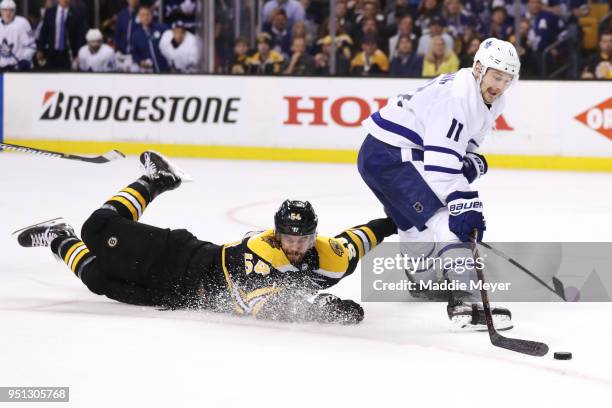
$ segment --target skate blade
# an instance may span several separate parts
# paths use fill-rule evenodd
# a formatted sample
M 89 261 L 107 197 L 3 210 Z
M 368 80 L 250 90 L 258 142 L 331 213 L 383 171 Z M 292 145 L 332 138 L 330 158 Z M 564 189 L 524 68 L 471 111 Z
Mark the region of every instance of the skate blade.
M 11 233 L 11 237 L 16 237 L 22 232 L 31 228 L 41 226 L 46 226 L 48 227 L 62 223 L 66 223 L 63 217 L 59 217 L 57 218 L 56 218 L 41 222 L 22 228 Z
M 475 325 L 471 323 L 472 317 L 466 315 L 464 316 L 453 316 L 451 319 L 451 324 L 453 329 L 457 329 L 457 331 L 488 331 L 486 324 L 477 324 Z M 507 317 L 509 316 L 493 316 L 494 326 L 497 331 L 504 331 L 509 330 L 513 328 L 512 320 Z
M 165 160 L 167 162 L 169 167 L 171 171 L 179 177 L 182 181 L 183 182 L 192 182 L 193 178 L 186 172 L 179 167 L 177 166 L 165 156 L 158 152 L 153 150 L 149 150 L 155 153 Z

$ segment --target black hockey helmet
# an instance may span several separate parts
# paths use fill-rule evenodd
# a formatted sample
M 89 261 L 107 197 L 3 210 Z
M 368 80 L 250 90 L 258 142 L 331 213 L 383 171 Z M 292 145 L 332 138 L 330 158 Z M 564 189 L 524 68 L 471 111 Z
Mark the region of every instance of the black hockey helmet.
M 318 218 L 312 206 L 308 201 L 290 200 L 286 199 L 281 205 L 274 217 L 276 232 L 284 234 L 302 236 L 314 234 L 317 228 Z

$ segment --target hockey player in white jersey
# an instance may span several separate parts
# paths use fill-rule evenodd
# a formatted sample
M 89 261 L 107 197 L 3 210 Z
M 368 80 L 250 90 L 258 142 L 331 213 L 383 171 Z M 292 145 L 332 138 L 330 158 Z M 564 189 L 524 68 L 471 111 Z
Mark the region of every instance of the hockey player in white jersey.
M 468 243 L 474 230 L 478 231 L 477 241 L 482 240 L 485 224 L 482 204 L 477 192 L 469 185 L 477 178 L 486 173 L 488 168 L 486 160 L 477 150 L 493 128 L 496 119 L 504 110 L 506 90 L 518 80 L 520 63 L 517 52 L 511 43 L 490 37 L 481 43 L 472 68 L 464 68 L 452 74 L 440 75 L 409 94 L 404 94 L 390 99 L 385 107 L 362 122 L 368 134 L 359 152 L 358 169 L 363 179 L 381 202 L 397 226 L 400 239 L 403 243 L 403 252 L 413 256 L 430 256 L 455 259 L 472 258 Z M 484 314 L 478 289 L 472 288 L 466 291 L 451 291 L 447 312 L 452 322 L 463 328 L 486 329 Z M 406 272 L 413 281 L 462 282 L 470 288 L 470 282 L 477 283 L 476 271 L 463 268 L 436 269 L 432 268 Z M 500 329 L 512 328 L 511 315 L 507 309 L 497 307 L 492 310 L 496 327 Z
M 198 39 L 193 34 L 186 30 L 184 23 L 181 21 L 177 21 L 172 24 L 172 29 L 164 32 L 160 40 L 159 47 L 162 54 L 168 62 L 172 71 L 183 73 L 193 73 L 197 71 L 200 54 L 199 49 Z
M 26 18 L 16 15 L 16 3 L 12 0 L 2 0 L 0 3 L 0 12 L 1 16 L 0 25 L 0 70 L 28 70 L 32 68 L 32 59 L 36 49 L 35 39 L 30 25 Z
M 101 72 L 112 72 L 116 70 L 115 57 L 115 52 L 112 47 L 103 43 L 103 36 L 99 29 L 89 29 L 86 35 L 86 42 L 88 43 L 80 48 L 78 54 L 78 71 Z

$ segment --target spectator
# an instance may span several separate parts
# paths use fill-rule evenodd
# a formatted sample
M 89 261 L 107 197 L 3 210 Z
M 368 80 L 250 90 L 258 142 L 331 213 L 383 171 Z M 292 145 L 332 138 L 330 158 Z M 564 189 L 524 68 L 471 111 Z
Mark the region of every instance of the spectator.
M 305 41 L 306 49 L 308 54 L 313 55 L 315 50 L 315 41 L 316 35 L 307 31 L 306 30 L 306 24 L 303 22 L 296 22 L 293 26 L 291 34 L 291 39 L 299 38 L 303 38 Z
M 506 40 L 513 34 L 513 24 L 512 20 L 508 15 L 506 8 L 502 6 L 493 7 L 490 23 L 483 25 L 481 32 L 484 38 L 489 38 L 493 37 L 499 39 Z
M 422 77 L 435 77 L 441 74 L 456 72 L 459 68 L 459 61 L 456 55 L 452 50 L 448 48 L 445 42 L 441 36 L 437 35 L 432 38 L 430 48 L 424 59 L 422 73 Z
M 311 0 L 300 0 L 301 5 L 305 11 L 305 17 L 303 21 L 297 21 L 292 24 L 292 28 L 298 23 L 303 24 L 308 35 L 312 35 L 313 38 L 316 37 L 318 30 L 318 24 L 317 19 L 314 14 L 312 14 L 310 6 L 311 6 Z
M 153 21 L 153 14 L 151 8 L 147 6 L 141 6 L 138 13 L 139 24 L 134 31 L 131 45 L 133 62 L 136 66 L 135 70 L 142 72 L 164 72 L 168 71 L 168 65 L 166 60 L 160 51 L 159 44 L 162 33 L 167 30 L 164 25 L 157 22 Z
M 394 36 L 389 39 L 389 43 L 390 57 L 392 60 L 395 55 L 400 36 L 409 36 L 412 42 L 416 41 L 416 36 L 413 32 L 413 18 L 409 15 L 405 15 L 407 16 L 402 17 L 399 23 L 397 32 Z
M 417 16 L 415 23 L 416 28 L 420 31 L 421 35 L 428 33 L 430 24 L 430 20 L 435 17 L 441 18 L 441 9 L 439 0 L 422 0 L 422 1 L 417 10 Z
M 612 63 L 611 59 L 612 53 L 612 32 L 609 28 L 600 32 L 598 46 L 598 53 L 589 57 L 585 63 L 581 77 L 584 79 L 605 79 L 612 80 Z
M 291 52 L 291 34 L 288 28 L 288 21 L 286 12 L 281 8 L 274 10 L 271 16 L 271 25 L 264 31 L 269 34 L 271 39 L 271 47 L 277 52 L 282 54 L 285 59 Z
M 239 37 L 235 42 L 233 50 L 233 55 L 227 70 L 230 74 L 243 74 L 247 72 L 247 66 L 248 52 L 249 48 L 247 40 L 245 38 Z
M 314 58 L 306 53 L 306 44 L 304 38 L 299 37 L 293 39 L 291 59 L 283 74 L 290 75 L 309 75 L 314 73 Z
M 377 46 L 379 49 L 386 50 L 388 46 L 388 42 L 383 40 L 378 27 L 374 18 L 366 18 L 361 21 L 361 30 L 357 33 L 356 42 L 354 45 L 354 51 L 358 53 L 363 38 L 367 37 L 371 37 L 375 38 L 377 42 Z
M 509 41 L 515 46 L 521 61 L 521 68 L 520 75 L 523 77 L 530 77 L 535 76 L 539 68 L 538 66 L 539 62 L 534 56 L 531 32 L 531 26 L 529 20 L 526 18 L 522 18 L 519 23 L 518 33 L 514 34 L 509 37 Z
M 555 15 L 542 9 L 542 0 L 529 0 L 527 5 L 528 17 L 530 20 L 533 39 L 533 43 L 534 51 L 540 53 L 546 48 L 558 39 L 558 37 L 564 26 L 563 21 Z
M 438 17 L 432 17 L 429 21 L 429 28 L 427 32 L 420 37 L 417 50 L 417 54 L 423 55 L 427 53 L 431 49 L 430 45 L 433 37 L 436 36 L 441 36 L 449 50 L 453 50 L 454 44 L 454 39 L 447 33 L 443 31 L 444 24 L 442 19 Z
M 246 61 L 248 73 L 263 74 L 279 74 L 284 63 L 284 59 L 282 55 L 271 48 L 271 38 L 269 34 L 264 32 L 258 35 L 257 40 L 257 47 L 258 51 Z
M 397 26 L 400 22 L 403 17 L 407 16 L 411 16 L 416 13 L 416 7 L 411 4 L 409 0 L 397 0 L 393 1 L 389 1 L 386 10 L 385 8 L 386 21 L 386 25 L 391 28 Z
M 356 17 L 355 22 L 358 26 L 362 24 L 366 19 L 371 19 L 375 22 L 376 26 L 376 31 L 382 33 L 385 26 L 385 19 L 383 15 L 379 13 L 377 1 L 371 0 L 363 1 L 360 13 Z
M 171 25 L 175 22 L 180 21 L 187 30 L 193 31 L 195 28 L 195 17 L 197 0 L 163 0 L 163 7 L 164 23 Z
M 160 51 L 167 61 L 170 68 L 171 72 L 188 73 L 194 73 L 198 71 L 200 52 L 199 43 L 195 35 L 188 31 L 184 23 L 179 20 L 172 23 L 172 29 L 164 32 L 159 43 Z
M 336 75 L 348 75 L 350 67 L 351 55 L 351 49 L 353 44 L 352 40 L 348 34 L 343 33 L 335 37 L 336 47 L 336 53 L 335 57 L 336 65 Z M 318 43 L 321 47 L 321 51 L 315 55 L 315 75 L 327 75 L 330 73 L 331 47 L 332 42 L 330 36 L 326 36 L 318 41 Z
M 78 55 L 78 51 L 85 42 L 85 36 L 87 28 L 85 23 L 86 19 L 83 10 L 77 7 L 73 7 L 70 0 L 58 0 L 57 5 L 51 7 L 45 10 L 44 17 L 37 46 L 38 48 L 37 57 L 40 66 L 50 70 L 71 70 L 72 60 Z
M 491 9 L 499 5 L 503 5 L 509 2 L 514 3 L 514 0 L 466 0 L 463 2 L 464 9 L 476 18 L 480 22 L 485 22 L 490 20 L 491 16 Z M 520 0 L 521 2 L 525 2 L 525 0 Z
M 388 72 L 389 68 L 389 62 L 387 56 L 382 51 L 378 49 L 376 38 L 372 36 L 366 36 L 363 40 L 361 46 L 363 51 L 355 56 L 351 62 L 350 73 L 354 75 L 363 75 L 380 74 Z
M 543 9 L 552 13 L 559 17 L 567 24 L 576 24 L 579 18 L 587 16 L 589 14 L 590 8 L 587 0 L 548 0 L 547 6 L 543 6 Z
M 81 47 L 78 54 L 77 65 L 79 71 L 96 72 L 110 72 L 115 71 L 116 67 L 115 62 L 115 52 L 112 47 L 106 44 L 103 44 L 103 37 L 101 31 L 98 29 L 89 29 L 86 35 L 86 40 L 87 44 Z
M 36 51 L 36 46 L 31 27 L 26 18 L 16 15 L 16 5 L 13 0 L 3 0 L 0 3 L 0 13 L 1 17 L 0 26 L 0 70 L 28 70 L 32 68 L 32 59 Z
M 471 68 L 473 65 L 475 55 L 479 47 L 481 42 L 480 38 L 476 37 L 472 37 L 471 39 L 460 56 L 460 68 Z
M 297 0 L 270 0 L 265 3 L 262 12 L 262 23 L 270 22 L 270 18 L 274 9 L 281 8 L 285 11 L 288 20 L 288 26 L 291 27 L 297 21 L 304 21 L 305 17 L 305 11 L 301 3 Z
M 460 0 L 446 0 L 445 3 L 443 13 L 443 17 L 447 25 L 447 32 L 456 39 L 462 35 L 465 27 L 478 27 L 478 23 L 476 18 L 462 6 Z
M 338 21 L 337 28 L 338 31 L 342 31 L 345 33 L 354 33 L 354 19 L 350 18 L 346 0 L 336 0 L 336 17 Z M 328 34 L 326 31 L 323 36 Z
M 392 75 L 414 77 L 420 77 L 421 75 L 423 64 L 423 58 L 413 50 L 414 47 L 413 42 L 409 35 L 402 35 L 399 40 L 395 54 L 391 62 L 390 74 Z
M 127 55 L 131 53 L 131 38 L 136 25 L 136 20 L 140 4 L 140 0 L 127 0 L 127 6 L 117 14 L 114 38 L 115 45 L 117 53 Z

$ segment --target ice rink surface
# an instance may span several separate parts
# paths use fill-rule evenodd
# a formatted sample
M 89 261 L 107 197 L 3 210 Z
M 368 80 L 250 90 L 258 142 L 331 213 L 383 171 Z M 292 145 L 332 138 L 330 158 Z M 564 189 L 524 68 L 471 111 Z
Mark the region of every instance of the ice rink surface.
M 612 336 L 611 303 L 518 303 L 506 305 L 512 310 L 516 327 L 505 335 L 546 342 L 552 350 L 546 357 L 528 357 L 491 346 L 486 333 L 452 333 L 443 304 L 391 303 L 365 303 L 365 322 L 353 327 L 272 323 L 205 312 L 166 311 L 120 304 L 93 294 L 44 248 L 21 249 L 10 235 L 11 231 L 36 222 L 63 215 L 78 230 L 89 214 L 112 195 L 139 176 L 137 157 L 99 165 L 17 154 L 0 153 L 0 386 L 70 386 L 70 402 L 53 406 L 92 407 L 442 407 L 490 406 L 495 407 L 609 407 L 612 402 L 612 357 L 608 351 Z M 272 215 L 284 198 L 310 199 L 319 215 L 319 234 L 334 235 L 348 227 L 382 216 L 382 209 L 359 177 L 354 165 L 345 165 L 176 159 L 177 163 L 192 175 L 196 181 L 157 198 L 140 221 L 170 228 L 188 228 L 200 238 L 220 243 L 238 240 L 246 231 L 272 226 Z M 487 219 L 486 241 L 612 241 L 612 174 L 491 170 L 478 184 Z M 360 300 L 360 270 L 330 290 L 337 295 Z M 552 351 L 572 351 L 572 361 L 555 361 Z

